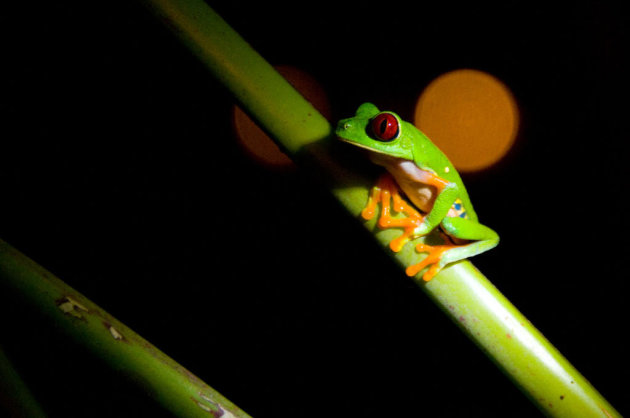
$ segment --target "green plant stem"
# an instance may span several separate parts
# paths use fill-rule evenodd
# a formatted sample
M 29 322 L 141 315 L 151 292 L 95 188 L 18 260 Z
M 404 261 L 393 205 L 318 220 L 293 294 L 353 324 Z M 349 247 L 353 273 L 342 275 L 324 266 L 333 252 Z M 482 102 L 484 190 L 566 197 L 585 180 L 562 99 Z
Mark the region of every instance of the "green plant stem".
M 0 285 L 9 290 L 10 294 L 17 294 L 33 308 L 39 311 L 57 327 L 65 332 L 78 343 L 84 346 L 120 373 L 128 376 L 142 386 L 152 397 L 175 415 L 185 417 L 247 417 L 247 415 L 201 380 L 109 314 L 5 242 L 0 239 Z
M 20 377 L 1 347 L 0 348 L 0 416 L 3 412 L 9 416 L 15 417 L 42 418 L 46 416 L 38 403 L 35 399 L 25 383 Z
M 303 161 L 307 160 L 332 179 L 331 188 L 334 194 L 353 216 L 358 216 L 366 201 L 370 183 L 341 166 L 327 152 L 332 126 L 219 16 L 201 0 L 143 0 L 232 93 L 244 109 L 293 157 Z M 429 283 L 418 281 L 420 286 L 536 405 L 546 414 L 559 417 L 590 416 L 619 416 L 614 409 L 486 278 L 468 262 L 464 261 L 445 269 Z M 413 251 L 413 245 L 408 244 L 404 250 L 393 256 L 404 267 L 417 262 L 420 255 Z M 378 231 L 373 222 L 366 225 L 385 249 L 397 231 Z

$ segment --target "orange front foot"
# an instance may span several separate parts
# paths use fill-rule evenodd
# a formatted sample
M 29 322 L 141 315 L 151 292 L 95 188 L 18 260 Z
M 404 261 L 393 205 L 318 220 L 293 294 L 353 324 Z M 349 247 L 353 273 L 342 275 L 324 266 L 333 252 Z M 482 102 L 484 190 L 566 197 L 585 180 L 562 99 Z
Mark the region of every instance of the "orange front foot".
M 411 277 L 414 276 L 426 267 L 430 266 L 423 276 L 423 280 L 427 282 L 431 280 L 443 267 L 439 265 L 444 252 L 445 252 L 456 247 L 453 245 L 440 245 L 432 246 L 424 244 L 418 244 L 415 249 L 419 252 L 426 252 L 429 254 L 420 263 L 410 266 L 406 269 L 406 274 Z
M 381 214 L 378 221 L 378 226 L 384 229 L 391 228 L 403 228 L 403 234 L 390 242 L 390 248 L 395 252 L 400 251 L 408 241 L 412 238 L 414 231 L 421 223 L 423 219 L 422 215 L 412 206 L 405 201 L 401 196 L 397 185 L 391 175 L 386 174 L 381 177 L 373 188 L 369 197 L 368 202 L 362 213 L 362 217 L 367 220 L 372 219 L 376 211 L 377 204 L 381 202 Z M 406 218 L 393 218 L 391 214 L 391 209 L 398 213 L 406 214 Z

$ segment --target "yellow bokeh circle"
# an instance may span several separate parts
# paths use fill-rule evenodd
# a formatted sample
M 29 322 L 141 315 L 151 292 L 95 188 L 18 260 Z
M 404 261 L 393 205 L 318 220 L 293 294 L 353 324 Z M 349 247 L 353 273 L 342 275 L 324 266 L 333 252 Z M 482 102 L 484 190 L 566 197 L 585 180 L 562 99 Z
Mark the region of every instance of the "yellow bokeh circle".
M 443 74 L 430 83 L 419 97 L 415 111 L 414 124 L 430 138 L 449 158 L 458 170 L 466 172 L 480 171 L 496 163 L 512 148 L 518 130 L 519 114 L 515 99 L 507 86 L 496 78 L 484 72 L 470 69 L 462 69 Z

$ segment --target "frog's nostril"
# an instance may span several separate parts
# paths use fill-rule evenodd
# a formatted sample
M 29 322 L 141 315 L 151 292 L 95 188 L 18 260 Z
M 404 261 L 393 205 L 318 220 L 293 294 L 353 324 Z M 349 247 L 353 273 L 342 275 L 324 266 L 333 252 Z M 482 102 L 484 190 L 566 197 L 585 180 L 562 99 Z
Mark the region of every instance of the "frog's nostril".
M 337 126 L 337 130 L 340 131 L 346 131 L 350 129 L 351 127 L 351 123 L 348 121 L 340 121 Z

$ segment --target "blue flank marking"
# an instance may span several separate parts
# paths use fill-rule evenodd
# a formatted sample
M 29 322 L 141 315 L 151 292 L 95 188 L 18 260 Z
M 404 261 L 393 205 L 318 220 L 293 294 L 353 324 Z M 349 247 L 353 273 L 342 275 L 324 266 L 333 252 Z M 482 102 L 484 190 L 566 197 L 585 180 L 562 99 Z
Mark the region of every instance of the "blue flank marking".
M 456 200 L 453 204 L 452 208 L 457 214 L 456 216 L 461 218 L 466 219 L 468 218 L 466 210 L 464 208 L 462 203 L 460 199 L 456 199 Z

